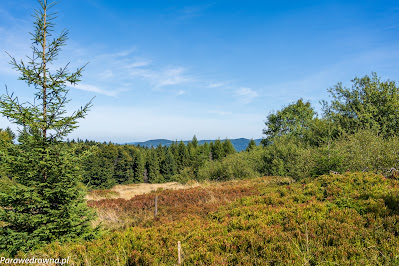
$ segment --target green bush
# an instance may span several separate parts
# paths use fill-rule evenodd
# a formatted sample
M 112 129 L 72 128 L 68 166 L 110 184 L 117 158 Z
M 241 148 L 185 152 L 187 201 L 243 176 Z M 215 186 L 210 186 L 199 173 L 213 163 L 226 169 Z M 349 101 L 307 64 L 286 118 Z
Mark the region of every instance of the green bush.
M 341 173 L 345 171 L 344 157 L 338 149 L 329 147 L 320 147 L 313 150 L 314 165 L 311 171 L 311 176 L 318 176 L 332 172 L 337 172 Z
M 249 160 L 246 160 L 246 153 L 237 153 L 228 156 L 222 159 L 222 161 L 209 161 L 204 164 L 199 170 L 197 176 L 198 180 L 229 180 L 247 178 L 252 178 L 258 175 L 251 164 Z
M 195 175 L 193 170 L 192 167 L 184 167 L 178 174 L 174 175 L 171 177 L 171 181 L 179 182 L 180 183 L 185 184 L 189 181 L 195 179 Z
M 314 167 L 315 163 L 312 155 L 313 149 L 307 148 L 304 144 L 293 138 L 286 136 L 275 139 L 273 144 L 265 147 L 264 160 L 264 169 L 262 172 L 267 175 L 280 176 L 289 176 L 296 179 L 302 178 L 308 176 Z
M 364 170 L 382 173 L 393 167 L 397 168 L 399 165 L 399 138 L 397 137 L 384 138 L 374 131 L 370 130 L 362 130 L 354 134 L 345 136 L 344 136 L 337 140 L 335 144 L 335 149 L 343 156 L 343 165 L 351 171 L 364 171 Z

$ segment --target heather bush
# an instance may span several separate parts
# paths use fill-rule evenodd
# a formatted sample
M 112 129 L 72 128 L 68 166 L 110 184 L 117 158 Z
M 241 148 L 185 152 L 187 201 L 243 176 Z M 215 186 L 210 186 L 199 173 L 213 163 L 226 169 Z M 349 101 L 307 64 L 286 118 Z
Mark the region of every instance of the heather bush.
M 56 257 L 71 257 L 71 265 L 171 265 L 177 263 L 177 241 L 181 241 L 184 265 L 322 265 L 399 265 L 399 181 L 370 173 L 347 173 L 343 175 L 334 174 L 311 178 L 305 178 L 298 182 L 292 183 L 282 179 L 266 177 L 243 181 L 225 182 L 220 185 L 207 188 L 195 188 L 182 191 L 158 191 L 160 207 L 159 220 L 152 219 L 120 231 L 110 232 L 100 239 L 89 242 L 63 244 L 53 243 L 30 254 L 17 254 L 21 257 L 37 256 Z M 129 201 L 113 200 L 103 200 L 99 202 L 92 202 L 96 208 L 121 208 L 121 212 L 136 216 L 145 215 L 138 210 L 151 209 L 153 195 L 140 195 Z

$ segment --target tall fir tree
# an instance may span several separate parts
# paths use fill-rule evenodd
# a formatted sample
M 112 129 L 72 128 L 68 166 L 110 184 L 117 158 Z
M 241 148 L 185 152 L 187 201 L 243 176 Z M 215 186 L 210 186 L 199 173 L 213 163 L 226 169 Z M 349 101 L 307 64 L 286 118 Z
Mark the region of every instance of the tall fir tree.
M 131 183 L 134 177 L 132 161 L 132 159 L 130 155 L 124 148 L 124 146 L 118 146 L 118 156 L 115 165 L 114 169 L 113 178 L 116 182 L 118 184 L 126 184 Z
M 145 166 L 146 164 L 145 159 L 144 152 L 140 150 L 139 150 L 135 153 L 133 166 L 134 174 L 134 178 L 135 182 L 140 183 L 147 181 L 146 170 Z
M 248 152 L 255 148 L 256 146 L 256 142 L 252 139 L 251 139 L 246 149 L 247 152 L 248 150 Z
M 73 84 L 79 82 L 83 68 L 79 68 L 75 73 L 69 73 L 66 66 L 54 72 L 49 71 L 49 67 L 57 57 L 67 39 L 68 31 L 62 31 L 59 37 L 50 40 L 54 25 L 53 23 L 54 15 L 49 13 L 54 4 L 44 0 L 40 0 L 40 9 L 35 11 L 35 17 L 32 49 L 33 53 L 28 62 L 18 61 L 12 57 L 10 63 L 21 75 L 19 79 L 24 81 L 36 90 L 34 103 L 20 103 L 17 97 L 7 91 L 0 99 L 0 113 L 21 127 L 25 132 L 19 139 L 19 145 L 12 145 L 4 162 L 9 169 L 10 183 L 8 190 L 0 190 L 0 220 L 6 224 L 0 227 L 0 250 L 4 250 L 12 256 L 19 250 L 28 250 L 55 240 L 66 241 L 78 238 L 90 239 L 96 235 L 97 229 L 91 228 L 91 221 L 94 217 L 94 213 L 88 208 L 84 199 L 84 193 L 77 187 L 80 178 L 77 166 L 80 158 L 72 156 L 70 151 L 62 141 L 72 130 L 76 128 L 78 119 L 84 118 L 92 103 L 89 103 L 67 117 L 65 106 L 69 101 L 67 97 L 68 91 L 66 87 L 68 83 Z
M 236 151 L 230 140 L 226 138 L 223 142 L 223 148 L 224 156 L 226 156 L 230 154 L 234 154 Z
M 177 160 L 178 170 L 181 171 L 185 167 L 189 165 L 189 160 L 190 160 L 187 148 L 183 141 L 180 141 L 178 145 L 178 156 Z
M 213 160 L 221 160 L 224 155 L 224 151 L 222 143 L 220 139 L 216 139 L 212 147 L 211 148 Z
M 155 150 L 156 149 L 152 149 L 150 150 L 149 151 L 149 157 L 147 161 L 147 167 L 146 167 L 148 174 L 148 182 L 153 183 L 160 183 L 163 181 L 162 177 L 160 173 L 160 169 L 157 153 Z
M 194 135 L 191 142 L 194 148 L 197 148 L 198 144 L 198 141 L 196 135 Z
M 170 149 L 168 149 L 165 156 L 165 159 L 161 165 L 161 170 L 162 174 L 164 177 L 165 181 L 169 181 L 171 177 L 177 173 L 177 168 L 175 160 L 173 154 Z

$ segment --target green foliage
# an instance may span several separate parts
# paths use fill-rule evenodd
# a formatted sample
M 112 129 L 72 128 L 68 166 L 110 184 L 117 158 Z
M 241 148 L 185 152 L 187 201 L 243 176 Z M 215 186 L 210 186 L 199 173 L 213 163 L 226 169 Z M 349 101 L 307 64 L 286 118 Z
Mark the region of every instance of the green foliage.
M 159 183 L 163 181 L 163 180 L 160 173 L 160 168 L 158 158 L 155 150 L 150 150 L 149 153 L 149 158 L 148 158 L 146 167 L 148 175 L 148 182 L 153 183 Z
M 254 140 L 252 139 L 251 139 L 246 149 L 246 151 L 250 151 L 256 147 L 256 144 Z
M 128 153 L 128 149 L 118 149 L 118 155 L 115 164 L 113 179 L 119 184 L 124 184 L 133 183 L 134 179 L 133 163 L 133 159 L 131 155 Z
M 5 159 L 8 155 L 8 149 L 12 144 L 13 139 L 15 136 L 9 128 L 8 127 L 9 131 L 6 129 L 7 130 L 0 129 L 0 178 L 6 176 L 6 175 L 8 172 L 8 170 L 6 168 Z M 11 135 L 10 133 L 11 131 Z
M 226 156 L 231 155 L 229 154 L 234 154 L 236 151 L 230 140 L 226 139 L 223 142 L 223 155 Z
M 352 171 L 362 171 L 364 170 L 381 173 L 386 173 L 387 170 L 393 167 L 395 168 L 399 168 L 399 154 L 397 148 L 399 145 L 399 136 L 395 136 L 384 138 L 379 134 L 373 130 L 361 130 L 354 134 L 345 136 L 344 136 L 336 142 L 336 149 L 343 158 L 343 166 Z
M 292 183 L 285 179 L 268 177 L 236 182 L 227 182 L 213 186 L 176 191 L 163 191 L 158 193 L 160 211 L 158 221 L 144 219 L 133 227 L 109 233 L 99 240 L 63 245 L 55 243 L 38 250 L 33 254 L 48 257 L 70 257 L 73 264 L 112 265 L 117 261 L 124 265 L 141 265 L 145 264 L 168 265 L 177 263 L 177 241 L 181 241 L 184 256 L 182 264 L 227 265 L 323 265 L 397 265 L 399 261 L 399 215 L 398 210 L 399 180 L 384 179 L 381 175 L 365 173 L 349 173 L 344 175 L 327 175 Z M 92 203 L 94 207 L 103 210 L 120 210 L 120 215 L 143 216 L 148 215 L 147 211 L 152 213 L 153 195 L 140 195 L 128 201 L 111 199 Z M 28 257 L 32 255 L 20 253 L 19 257 Z
M 273 144 L 265 147 L 264 160 L 265 161 L 264 165 L 265 167 L 262 172 L 267 175 L 280 176 L 289 176 L 297 179 L 302 178 L 308 176 L 314 164 L 312 156 L 312 150 L 308 148 L 301 142 L 289 136 L 283 136 L 278 138 L 275 138 Z
M 186 167 L 177 174 L 173 176 L 172 176 L 170 180 L 173 181 L 178 182 L 182 184 L 185 184 L 190 181 L 195 179 L 196 178 L 195 174 L 193 170 L 194 169 L 190 167 Z
M 180 141 L 177 147 L 177 155 L 178 153 L 177 160 L 177 164 L 178 170 L 180 170 L 189 165 L 190 161 L 189 154 L 186 146 L 183 141 Z
M 213 146 L 211 142 L 211 146 L 212 160 L 221 160 L 224 154 L 224 151 L 222 143 L 220 139 L 217 139 L 213 144 Z
M 19 250 L 25 251 L 55 240 L 63 242 L 78 238 L 91 239 L 97 234 L 98 228 L 92 229 L 90 224 L 95 215 L 86 205 L 83 192 L 77 187 L 80 179 L 78 166 L 82 158 L 78 156 L 72 156 L 68 147 L 60 140 L 77 127 L 77 119 L 85 117 L 91 103 L 74 112 L 70 116 L 66 116 L 65 106 L 69 101 L 66 96 L 68 92 L 67 83 L 74 84 L 78 82 L 83 68 L 78 69 L 75 73 L 68 73 L 67 67 L 62 68 L 54 73 L 50 72 L 48 65 L 53 63 L 65 42 L 67 38 L 67 31 L 63 31 L 59 37 L 50 42 L 54 16 L 48 13 L 54 3 L 49 4 L 46 0 L 39 1 L 42 9 L 35 12 L 35 30 L 33 34 L 33 55 L 28 63 L 20 62 L 11 57 L 11 64 L 21 75 L 19 79 L 24 81 L 36 90 L 34 103 L 20 103 L 17 96 L 7 93 L 0 97 L 0 113 L 16 124 L 22 127 L 22 133 L 19 139 L 19 145 L 10 145 L 2 160 L 7 170 L 7 175 L 12 179 L 8 188 L 0 190 L 0 221 L 4 224 L 0 228 L 0 249 L 5 251 L 12 256 Z M 8 133 L 12 142 L 12 134 Z
M 311 106 L 310 102 L 305 102 L 301 99 L 294 103 L 289 105 L 281 110 L 274 113 L 269 114 L 265 123 L 266 127 L 263 132 L 267 136 L 262 142 L 265 146 L 273 143 L 274 139 L 278 137 L 287 135 L 302 138 L 316 114 L 314 110 Z
M 316 118 L 309 122 L 308 129 L 304 133 L 302 141 L 307 145 L 313 147 L 329 146 L 335 139 L 339 138 L 342 133 L 338 125 L 333 122 L 328 118 Z
M 145 159 L 142 153 L 143 152 L 138 152 L 135 154 L 133 166 L 134 172 L 134 177 L 136 182 L 143 182 L 145 178 L 146 173 L 145 168 Z
M 0 221 L 6 222 L 6 226 L 0 228 L 0 248 L 7 251 L 10 255 L 15 255 L 18 250 L 27 250 L 57 240 L 63 242 L 78 238 L 90 239 L 94 237 L 97 229 L 93 231 L 90 222 L 94 217 L 94 213 L 87 208 L 83 192 L 77 187 L 79 182 L 77 165 L 80 158 L 71 156 L 68 149 L 62 144 L 46 146 L 29 136 L 18 147 L 14 146 L 6 162 L 9 166 L 10 173 L 15 181 L 9 183 L 9 188 L 0 190 L 0 206 L 4 207 L 0 212 Z M 43 168 L 47 170 L 44 177 Z
M 196 136 L 194 135 L 191 142 L 194 148 L 196 149 L 198 145 L 198 141 Z
M 235 154 L 227 156 L 220 161 L 209 161 L 205 162 L 204 166 L 199 169 L 197 178 L 200 180 L 216 180 L 220 181 L 237 179 L 250 178 L 257 176 L 257 175 L 250 163 L 245 158 L 245 154 Z
M 310 176 L 318 176 L 332 172 L 337 172 L 342 173 L 348 169 L 345 162 L 345 158 L 338 148 L 334 147 L 334 148 L 324 146 L 312 150 L 312 156 L 314 160 L 314 163 L 310 172 Z
M 384 136 L 389 136 L 398 135 L 399 131 L 399 90 L 394 81 L 387 80 L 382 82 L 376 73 L 372 73 L 370 77 L 366 75 L 362 78 L 356 78 L 352 80 L 352 88 L 344 88 L 341 82 L 328 90 L 333 99 L 329 105 L 326 101 L 325 106 L 326 115 L 339 125 L 344 132 L 350 133 L 354 133 L 361 129 L 373 129 L 379 131 Z
M 165 156 L 165 159 L 161 165 L 161 171 L 166 181 L 170 180 L 171 177 L 177 173 L 177 166 L 173 155 L 169 148 Z

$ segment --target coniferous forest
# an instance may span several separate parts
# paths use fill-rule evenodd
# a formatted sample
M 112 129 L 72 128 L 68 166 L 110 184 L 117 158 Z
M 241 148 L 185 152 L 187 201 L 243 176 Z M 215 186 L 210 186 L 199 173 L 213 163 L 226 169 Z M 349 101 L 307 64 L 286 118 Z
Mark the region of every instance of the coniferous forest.
M 53 18 L 50 11 L 54 5 L 42 0 L 40 9 L 36 10 L 33 37 L 33 59 L 24 63 L 11 57 L 11 65 L 32 90 L 34 101 L 21 104 L 17 96 L 7 91 L 0 97 L 0 113 L 18 126 L 20 131 L 14 132 L 9 128 L 0 128 L 0 257 L 28 258 L 34 255 L 55 258 L 71 257 L 72 265 L 116 265 L 177 264 L 176 242 L 181 240 L 185 254 L 183 263 L 213 265 L 226 264 L 239 265 L 330 264 L 359 264 L 394 265 L 399 263 L 399 91 L 396 81 L 382 79 L 374 72 L 363 77 L 354 77 L 349 88 L 340 83 L 328 89 L 329 99 L 321 102 L 323 108 L 318 113 L 309 101 L 301 99 L 266 115 L 262 144 L 258 146 L 252 139 L 245 151 L 237 152 L 229 140 L 219 140 L 199 145 L 196 136 L 187 144 L 177 141 L 169 146 L 145 147 L 96 142 L 89 140 L 68 140 L 68 136 L 90 112 L 91 102 L 67 116 L 66 105 L 69 101 L 67 85 L 80 82 L 83 68 L 71 73 L 66 66 L 52 73 L 47 65 L 55 61 L 67 39 L 68 32 L 64 31 L 58 36 L 52 37 Z M 126 199 L 116 197 L 97 201 L 85 199 L 86 194 L 109 189 L 115 186 L 139 183 L 162 183 L 174 181 L 184 184 L 197 184 L 197 187 L 173 191 L 159 191 Z M 159 196 L 160 216 L 153 218 L 153 198 Z

